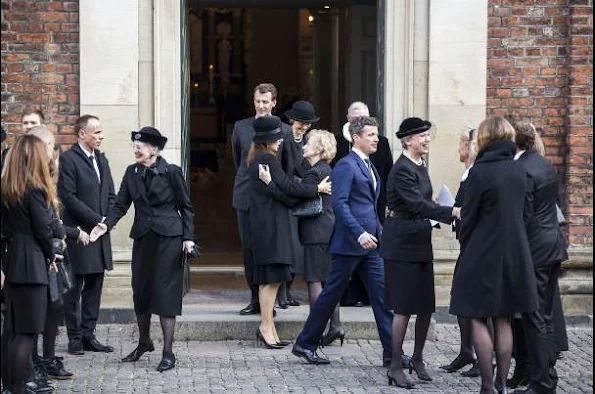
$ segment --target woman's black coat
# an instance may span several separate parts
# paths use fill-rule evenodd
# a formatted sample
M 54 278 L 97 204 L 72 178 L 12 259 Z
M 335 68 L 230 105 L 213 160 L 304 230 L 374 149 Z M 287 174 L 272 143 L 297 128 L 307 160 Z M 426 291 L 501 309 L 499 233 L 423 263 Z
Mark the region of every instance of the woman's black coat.
M 20 284 L 48 284 L 48 264 L 54 260 L 55 256 L 53 249 L 53 236 L 52 232 L 50 210 L 43 191 L 39 189 L 31 189 L 25 193 L 19 205 L 8 207 L 2 205 L 2 233 L 4 238 L 2 248 L 2 268 L 8 282 Z
M 432 200 L 432 187 L 427 168 L 423 165 L 419 166 L 402 154 L 394 164 L 389 174 L 387 188 L 387 208 L 401 216 L 397 218 L 386 217 L 381 242 L 381 253 L 384 259 L 412 262 L 428 262 L 433 261 L 432 239 L 431 235 L 432 229 L 429 219 L 447 223 L 452 223 L 452 207 L 441 206 Z
M 288 207 L 294 205 L 298 200 L 294 197 L 312 198 L 318 195 L 317 185 L 304 184 L 292 181 L 285 173 L 276 157 L 269 153 L 257 153 L 248 170 L 250 182 L 250 202 L 249 219 L 251 231 L 251 241 L 255 264 L 260 265 L 279 264 L 292 265 L 292 244 L 290 235 L 290 227 Z M 267 164 L 273 181 L 267 185 L 259 179 L 259 164 Z
M 461 249 L 457 270 L 454 275 L 451 296 L 450 312 L 455 315 L 470 317 L 498 317 L 518 312 L 521 313 L 534 311 L 537 305 L 536 286 L 531 255 L 523 218 L 527 218 L 527 198 L 528 177 L 523 165 L 513 160 L 515 149 L 513 141 L 497 141 L 489 144 L 479 154 L 467 180 L 461 214 L 462 218 L 460 235 Z
M 159 157 L 154 167 L 148 168 L 135 164 L 127 167 L 114 206 L 107 215 L 105 222 L 110 230 L 125 214 L 134 201 L 135 213 L 134 221 L 130 233 L 130 237 L 136 240 L 142 237 L 150 230 L 160 235 L 168 237 L 180 236 L 184 240 L 194 241 L 194 210 L 188 193 L 188 189 L 180 167 L 176 165 L 167 163 L 163 158 Z M 152 171 L 152 178 L 149 189 L 145 185 L 146 171 Z
M 558 177 L 552 165 L 534 150 L 528 150 L 521 155 L 518 160 L 522 164 L 529 175 L 529 187 L 530 217 L 526 227 L 532 256 L 535 267 L 539 267 L 551 265 L 567 260 L 566 245 L 557 220 L 556 206 L 558 193 Z
M 299 219 L 299 230 L 300 240 L 303 245 L 322 244 L 328 244 L 333 230 L 335 217 L 331 206 L 332 200 L 332 196 L 327 194 L 322 194 L 323 209 L 320 215 L 316 217 Z M 331 175 L 332 170 L 329 164 L 321 160 L 314 165 L 304 176 L 303 181 L 304 184 L 317 185 L 326 177 Z

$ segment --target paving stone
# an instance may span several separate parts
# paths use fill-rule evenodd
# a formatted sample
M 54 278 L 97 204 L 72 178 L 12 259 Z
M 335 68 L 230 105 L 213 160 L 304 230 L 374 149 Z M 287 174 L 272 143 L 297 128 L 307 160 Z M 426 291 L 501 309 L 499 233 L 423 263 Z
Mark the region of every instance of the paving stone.
M 87 352 L 81 356 L 66 355 L 67 339 L 63 329 L 57 341 L 57 355 L 63 355 L 66 368 L 75 374 L 75 380 L 52 382 L 58 393 L 265 393 L 315 393 L 319 394 L 350 393 L 439 393 L 458 394 L 479 392 L 479 379 L 464 378 L 459 373 L 448 374 L 437 368 L 456 356 L 459 346 L 458 327 L 447 324 L 436 324 L 435 329 L 435 341 L 428 341 L 425 348 L 425 357 L 433 382 L 422 382 L 411 376 L 417 387 L 410 391 L 387 386 L 386 369 L 381 367 L 381 346 L 379 341 L 370 339 L 348 340 L 341 346 L 329 346 L 321 350 L 331 359 L 331 365 L 317 366 L 307 364 L 292 355 L 290 346 L 282 350 L 269 350 L 256 347 L 254 341 L 245 340 L 207 341 L 179 341 L 174 343 L 174 352 L 177 358 L 177 368 L 160 374 L 155 369 L 161 358 L 160 330 L 153 330 L 156 352 L 145 354 L 137 363 L 121 363 L 120 359 L 133 349 L 138 339 L 134 325 L 98 325 L 97 338 L 116 348 L 114 353 L 97 353 Z M 570 349 L 557 364 L 559 379 L 558 393 L 593 393 L 593 339 L 592 326 L 568 329 Z M 404 345 L 406 353 L 411 354 L 414 342 L 408 339 Z

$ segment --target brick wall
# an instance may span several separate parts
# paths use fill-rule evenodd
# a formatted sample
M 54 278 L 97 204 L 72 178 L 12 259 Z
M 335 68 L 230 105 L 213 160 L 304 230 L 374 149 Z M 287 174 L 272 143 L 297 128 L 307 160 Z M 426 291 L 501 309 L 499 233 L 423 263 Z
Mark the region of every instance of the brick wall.
M 58 142 L 69 144 L 75 141 L 72 126 L 79 114 L 79 66 L 78 1 L 2 0 L 1 5 L 2 42 L 1 47 L 1 105 L 2 123 L 11 131 L 19 131 L 20 114 L 26 106 L 30 106 L 43 109 L 49 127 L 56 134 Z
M 547 158 L 557 167 L 565 192 L 563 207 L 570 222 L 568 233 L 570 245 L 593 245 L 592 173 L 593 101 L 592 57 L 593 53 L 592 30 L 592 0 L 489 0 L 488 15 L 488 60 L 487 102 L 488 114 L 521 116 L 530 118 L 536 126 L 541 127 Z

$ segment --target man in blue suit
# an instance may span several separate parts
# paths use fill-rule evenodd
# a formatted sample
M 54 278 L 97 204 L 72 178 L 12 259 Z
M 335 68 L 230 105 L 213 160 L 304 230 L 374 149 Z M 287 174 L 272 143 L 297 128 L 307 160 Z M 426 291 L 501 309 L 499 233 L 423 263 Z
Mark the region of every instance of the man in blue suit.
M 391 325 L 393 316 L 384 306 L 384 271 L 383 262 L 378 251 L 378 240 L 382 231 L 382 226 L 379 220 L 376 203 L 380 192 L 380 179 L 376 170 L 369 160 L 369 156 L 377 150 L 379 140 L 377 122 L 373 117 L 363 116 L 351 123 L 349 131 L 353 139 L 353 150 L 335 165 L 332 174 L 332 205 L 335 215 L 335 224 L 329 244 L 329 250 L 332 256 L 328 281 L 311 310 L 304 327 L 297 339 L 292 351 L 293 354 L 313 364 L 328 364 L 330 360 L 317 354 L 317 350 L 328 320 L 354 273 L 358 274 L 365 285 L 374 314 L 383 350 L 383 365 L 389 364 L 392 357 Z

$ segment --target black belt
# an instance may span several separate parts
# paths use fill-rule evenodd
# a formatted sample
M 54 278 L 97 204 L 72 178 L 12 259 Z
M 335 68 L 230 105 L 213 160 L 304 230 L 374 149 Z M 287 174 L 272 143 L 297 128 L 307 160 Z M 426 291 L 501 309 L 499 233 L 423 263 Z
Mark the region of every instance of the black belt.
M 393 218 L 405 220 L 413 220 L 418 218 L 418 215 L 412 213 L 407 211 L 393 211 L 389 209 L 387 209 L 387 215 L 385 215 L 389 218 Z

